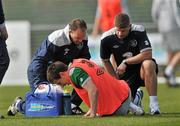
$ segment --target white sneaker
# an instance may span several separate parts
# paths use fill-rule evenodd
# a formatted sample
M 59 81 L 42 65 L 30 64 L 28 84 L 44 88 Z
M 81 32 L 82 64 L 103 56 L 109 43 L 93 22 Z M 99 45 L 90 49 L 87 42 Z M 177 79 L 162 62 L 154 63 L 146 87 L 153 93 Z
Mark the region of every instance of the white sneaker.
M 145 114 L 144 110 L 140 107 L 139 107 L 133 103 L 131 101 L 129 108 L 129 110 L 132 114 L 137 115 L 144 115 Z
M 15 115 L 18 111 L 17 105 L 21 100 L 22 102 L 22 98 L 18 96 L 18 97 L 15 98 L 13 102 L 9 107 L 7 111 L 7 115 L 10 116 L 15 116 Z
M 177 81 L 176 83 L 176 78 L 174 74 L 166 75 L 168 74 L 164 73 L 164 77 L 166 78 L 167 82 L 170 87 L 174 87 L 178 86 Z
M 145 114 L 144 110 L 140 107 L 139 107 L 136 109 L 137 110 L 132 113 L 135 115 L 139 115 L 137 116 L 144 115 Z
M 156 115 L 160 114 L 160 110 L 158 105 L 151 105 L 150 108 L 150 115 Z

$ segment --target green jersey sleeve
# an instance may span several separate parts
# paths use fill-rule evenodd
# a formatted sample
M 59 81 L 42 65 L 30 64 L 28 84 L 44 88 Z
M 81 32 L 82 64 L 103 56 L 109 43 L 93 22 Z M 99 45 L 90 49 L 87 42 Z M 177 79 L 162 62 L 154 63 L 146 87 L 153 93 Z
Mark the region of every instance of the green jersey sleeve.
M 82 69 L 77 67 L 73 68 L 72 68 L 69 73 L 71 79 L 74 84 L 78 87 L 83 87 L 83 86 L 90 78 L 88 74 Z

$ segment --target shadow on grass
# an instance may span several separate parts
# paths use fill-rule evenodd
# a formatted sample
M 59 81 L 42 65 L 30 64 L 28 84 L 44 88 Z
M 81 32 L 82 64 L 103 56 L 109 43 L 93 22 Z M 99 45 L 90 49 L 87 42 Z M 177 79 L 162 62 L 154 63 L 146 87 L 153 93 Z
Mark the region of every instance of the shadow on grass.
M 175 112 L 177 113 L 161 113 L 161 116 L 168 117 L 180 117 L 180 112 Z

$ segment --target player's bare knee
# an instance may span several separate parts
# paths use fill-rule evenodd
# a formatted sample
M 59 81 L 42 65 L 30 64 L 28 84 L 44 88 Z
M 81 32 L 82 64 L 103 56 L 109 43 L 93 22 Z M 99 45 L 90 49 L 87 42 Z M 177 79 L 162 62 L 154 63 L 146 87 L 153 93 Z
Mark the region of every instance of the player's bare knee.
M 142 62 L 142 67 L 144 68 L 144 72 L 147 73 L 153 73 L 151 72 L 155 70 L 155 63 L 151 60 L 146 60 Z

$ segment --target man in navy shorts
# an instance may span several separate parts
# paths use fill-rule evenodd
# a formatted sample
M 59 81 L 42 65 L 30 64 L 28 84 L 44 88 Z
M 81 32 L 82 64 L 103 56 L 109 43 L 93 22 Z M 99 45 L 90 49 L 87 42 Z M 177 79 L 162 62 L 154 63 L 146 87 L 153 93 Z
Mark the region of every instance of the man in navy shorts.
M 114 24 L 115 22 L 115 27 L 104 33 L 101 38 L 100 53 L 101 58 L 106 69 L 109 73 L 119 79 L 122 79 L 127 81 L 131 90 L 132 94 L 132 97 L 135 98 L 136 92 L 139 87 L 145 85 L 149 95 L 150 101 L 149 108 L 150 106 L 150 114 L 152 115 L 156 114 L 160 114 L 160 112 L 157 97 L 157 77 L 158 67 L 155 61 L 152 57 L 152 50 L 150 42 L 148 38 L 144 27 L 140 25 L 131 24 L 130 21 L 128 14 L 123 13 L 116 15 L 115 19 Z M 110 56 L 113 55 L 117 66 L 116 68 L 113 67 L 111 62 L 110 61 Z

